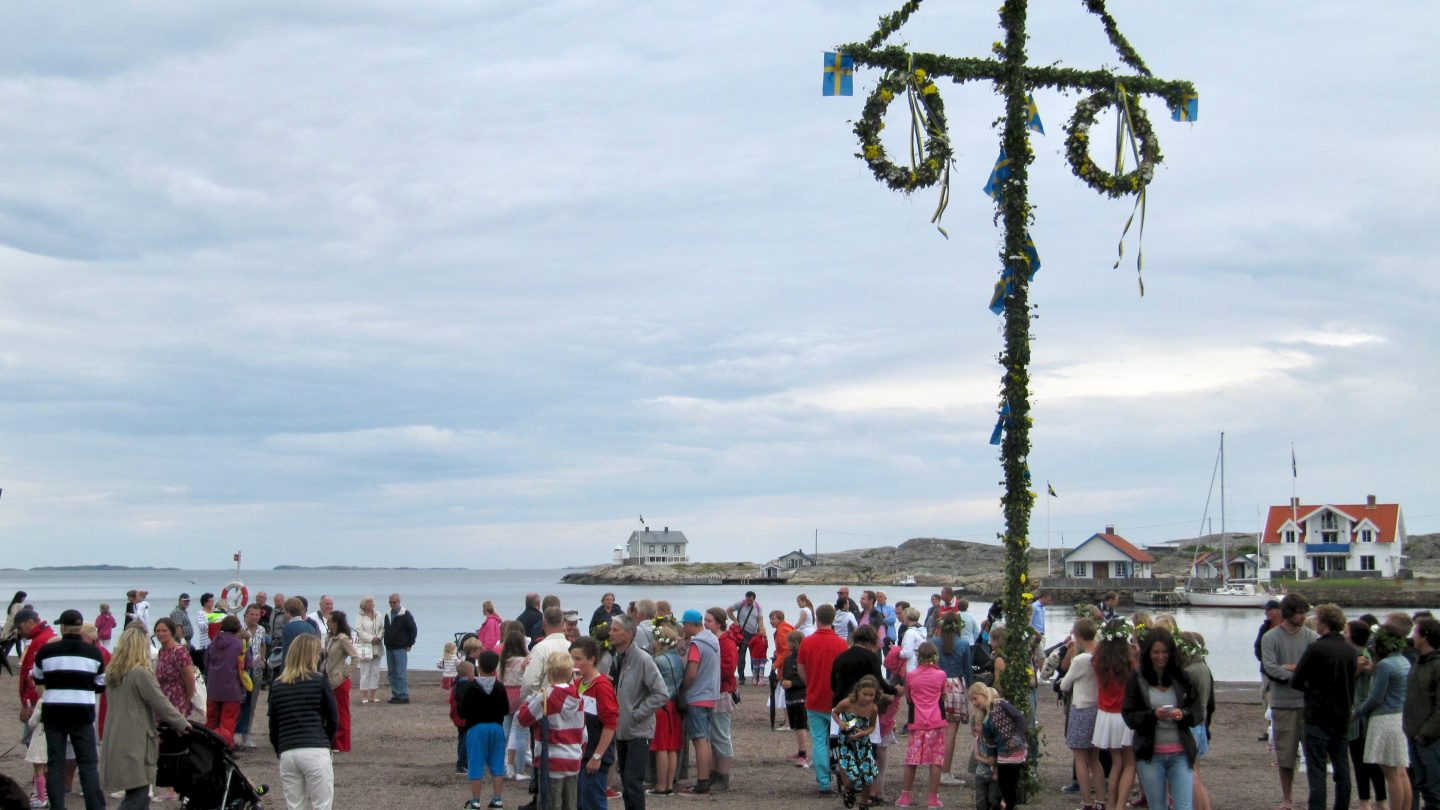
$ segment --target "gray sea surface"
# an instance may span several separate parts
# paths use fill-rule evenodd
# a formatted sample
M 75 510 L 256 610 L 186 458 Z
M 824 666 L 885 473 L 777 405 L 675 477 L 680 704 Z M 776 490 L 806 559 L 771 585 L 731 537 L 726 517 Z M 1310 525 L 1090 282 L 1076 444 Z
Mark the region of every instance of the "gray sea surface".
M 799 587 L 790 585 L 724 586 L 608 586 L 561 584 L 565 570 L 496 569 L 492 570 L 243 570 L 239 577 L 253 595 L 258 591 L 306 596 L 313 610 L 322 594 L 334 596 L 337 608 L 353 615 L 363 595 L 373 595 L 383 611 L 388 593 L 400 592 L 405 606 L 414 614 L 421 634 L 408 663 L 411 669 L 431 669 L 440 657 L 443 645 L 458 633 L 477 629 L 483 618 L 482 604 L 489 599 L 502 618 L 512 618 L 522 611 L 525 593 L 556 594 L 566 608 L 579 609 L 586 624 L 604 593 L 613 591 L 622 606 L 641 597 L 669 601 L 678 615 L 687 609 L 731 605 L 753 589 L 764 610 L 781 609 L 794 621 L 797 595 L 804 592 L 817 604 L 834 601 L 835 585 Z M 0 571 L 0 599 L 22 589 L 47 621 L 53 621 L 66 608 L 77 608 L 91 621 L 101 602 L 108 602 L 113 613 L 123 614 L 127 589 L 149 589 L 152 616 L 168 615 L 181 592 L 189 592 L 196 606 L 203 591 L 218 593 L 237 575 L 233 569 L 214 571 Z M 1202 632 L 1208 645 L 1210 667 L 1219 681 L 1260 681 L 1252 646 L 1262 618 L 1260 609 L 1183 608 L 1174 611 L 1182 629 Z M 850 586 L 853 597 L 866 587 L 886 591 L 891 605 L 903 599 L 927 609 L 931 590 L 858 583 Z M 1047 612 L 1047 642 L 1062 641 L 1073 622 L 1074 610 L 1057 602 Z M 970 613 L 983 619 L 990 602 L 972 602 Z M 1347 609 L 1347 615 L 1359 616 L 1366 608 Z

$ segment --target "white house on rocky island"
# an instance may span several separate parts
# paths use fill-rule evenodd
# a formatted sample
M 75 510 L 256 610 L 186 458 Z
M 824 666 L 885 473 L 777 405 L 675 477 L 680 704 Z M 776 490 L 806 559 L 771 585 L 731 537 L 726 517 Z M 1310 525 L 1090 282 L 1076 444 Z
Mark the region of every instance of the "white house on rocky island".
M 681 531 L 671 531 L 667 526 L 661 531 L 653 531 L 648 527 L 640 531 L 632 532 L 623 551 L 625 556 L 621 557 L 622 549 L 616 548 L 616 564 L 633 565 L 664 565 L 691 562 L 688 553 L 688 540 Z
M 1363 505 L 1301 505 L 1297 497 L 1288 505 L 1270 507 L 1261 546 L 1268 556 L 1267 571 L 1271 577 L 1298 578 L 1364 578 L 1397 576 L 1402 570 L 1406 534 L 1401 507 L 1397 504 L 1380 504 L 1372 494 Z
M 1114 532 L 1114 526 L 1107 526 L 1105 532 L 1095 534 L 1062 557 L 1063 575 L 1070 578 L 1091 579 L 1153 578 L 1152 566 L 1156 561 L 1151 555 L 1137 548 Z

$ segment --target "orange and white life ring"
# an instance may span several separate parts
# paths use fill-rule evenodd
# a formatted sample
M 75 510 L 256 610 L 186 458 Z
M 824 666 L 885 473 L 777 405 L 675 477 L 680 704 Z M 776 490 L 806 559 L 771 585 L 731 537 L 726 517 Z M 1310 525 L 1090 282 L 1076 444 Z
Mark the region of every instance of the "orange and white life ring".
M 228 583 L 222 591 L 219 600 L 219 606 L 228 613 L 234 614 L 249 604 L 248 590 L 243 583 L 237 580 Z

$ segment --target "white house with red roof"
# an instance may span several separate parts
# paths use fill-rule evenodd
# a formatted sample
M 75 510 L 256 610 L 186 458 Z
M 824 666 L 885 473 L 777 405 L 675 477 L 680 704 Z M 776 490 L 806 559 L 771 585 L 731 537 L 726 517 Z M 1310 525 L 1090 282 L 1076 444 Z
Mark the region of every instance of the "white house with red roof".
M 1152 566 L 1156 562 L 1152 556 L 1136 547 L 1115 533 L 1113 526 L 1107 526 L 1104 532 L 1095 534 L 1061 558 L 1065 577 L 1086 579 L 1137 578 L 1153 578 Z
M 1300 578 L 1305 577 L 1390 577 L 1398 575 L 1403 568 L 1403 553 L 1406 536 L 1402 510 L 1398 504 L 1380 504 L 1372 494 L 1364 504 L 1300 504 L 1298 498 L 1288 505 L 1270 507 L 1261 544 L 1268 560 L 1267 569 L 1272 577 Z

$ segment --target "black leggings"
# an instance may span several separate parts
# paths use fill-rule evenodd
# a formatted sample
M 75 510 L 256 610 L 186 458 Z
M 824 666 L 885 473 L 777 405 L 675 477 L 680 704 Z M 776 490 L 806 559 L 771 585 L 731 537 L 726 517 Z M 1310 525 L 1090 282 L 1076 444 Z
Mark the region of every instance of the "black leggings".
M 1025 763 L 997 763 L 997 779 L 1005 810 L 1012 810 L 1018 806 L 1018 785 Z
M 1357 739 L 1349 741 L 1350 758 L 1352 762 L 1359 799 L 1368 802 L 1371 798 L 1371 786 L 1374 785 L 1374 798 L 1379 801 L 1387 801 L 1387 788 L 1384 775 L 1379 765 L 1363 762 L 1363 753 L 1366 741 L 1364 735 Z

